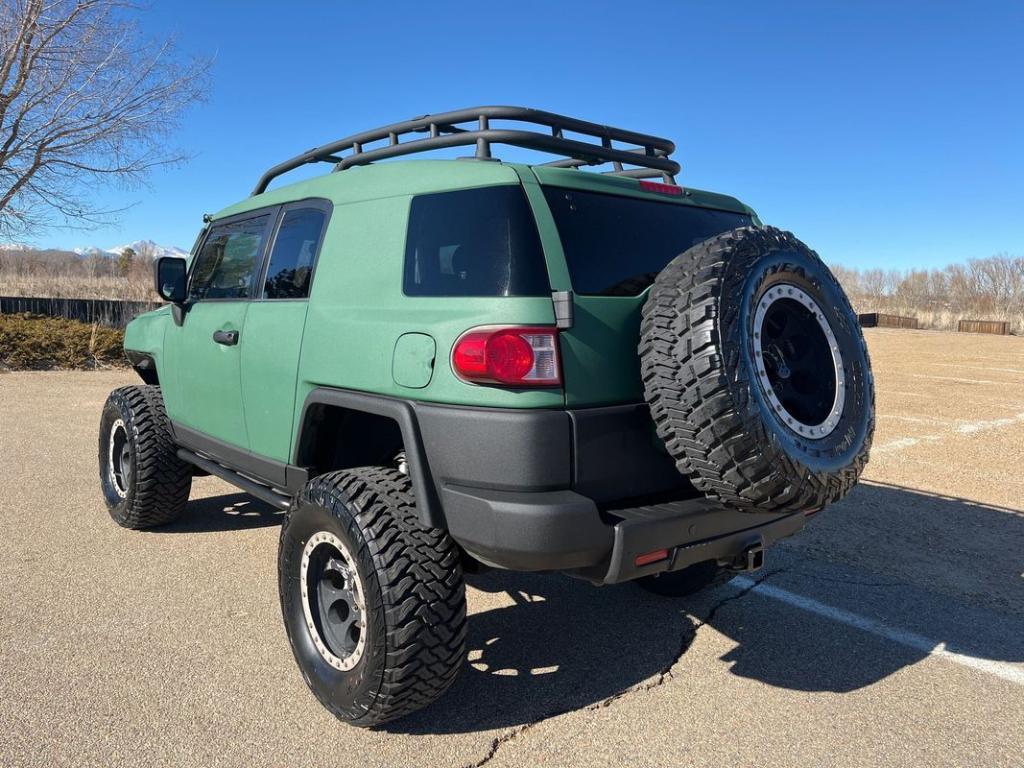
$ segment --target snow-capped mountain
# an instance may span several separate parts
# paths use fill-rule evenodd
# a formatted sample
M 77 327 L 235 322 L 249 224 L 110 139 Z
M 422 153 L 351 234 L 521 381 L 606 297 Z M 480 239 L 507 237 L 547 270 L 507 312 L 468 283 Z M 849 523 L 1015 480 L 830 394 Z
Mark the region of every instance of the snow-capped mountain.
M 101 255 L 116 257 L 121 255 L 125 247 L 130 247 L 138 254 L 151 256 L 155 258 L 164 256 L 187 257 L 190 253 L 178 247 L 161 245 L 151 240 L 139 240 L 109 248 L 102 248 L 94 246 L 73 248 L 74 252 L 82 256 Z

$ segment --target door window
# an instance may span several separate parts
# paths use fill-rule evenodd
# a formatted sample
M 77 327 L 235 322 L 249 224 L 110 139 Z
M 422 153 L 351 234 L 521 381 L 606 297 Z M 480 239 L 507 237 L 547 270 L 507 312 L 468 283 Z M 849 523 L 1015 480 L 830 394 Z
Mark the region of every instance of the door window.
M 266 214 L 256 217 L 214 226 L 196 258 L 189 288 L 189 298 L 192 302 L 207 299 L 247 299 L 252 295 L 260 262 L 266 230 L 271 215 Z
M 299 208 L 286 211 L 279 227 L 272 249 L 264 287 L 264 299 L 298 299 L 308 297 L 311 278 L 318 246 L 326 217 L 325 210 L 314 208 Z

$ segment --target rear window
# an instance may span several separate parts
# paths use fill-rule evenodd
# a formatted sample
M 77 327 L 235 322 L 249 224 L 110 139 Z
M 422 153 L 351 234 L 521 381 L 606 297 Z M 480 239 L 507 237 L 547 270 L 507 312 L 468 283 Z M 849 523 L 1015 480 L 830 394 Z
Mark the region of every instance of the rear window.
M 548 277 L 537 230 L 521 187 L 509 185 L 418 196 L 412 199 L 407 240 L 403 285 L 404 294 L 412 296 L 540 296 L 550 294 Z
M 556 222 L 575 292 L 586 295 L 634 296 L 646 289 L 658 274 L 673 258 L 694 245 L 725 231 L 753 223 L 749 215 L 656 201 L 545 186 L 544 192 Z

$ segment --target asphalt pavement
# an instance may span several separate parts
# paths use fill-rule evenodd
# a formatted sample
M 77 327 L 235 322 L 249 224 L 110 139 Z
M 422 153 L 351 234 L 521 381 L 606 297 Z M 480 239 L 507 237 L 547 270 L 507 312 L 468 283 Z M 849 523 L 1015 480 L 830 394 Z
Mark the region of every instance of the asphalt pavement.
M 108 391 L 135 378 L 129 371 L 0 374 L 0 756 L 0 765 L 349 766 L 678 766 L 1024 766 L 1024 339 L 910 331 L 867 331 L 876 376 L 879 420 L 871 462 L 863 483 L 845 501 L 822 512 L 804 532 L 769 551 L 765 569 L 694 598 L 678 601 L 646 594 L 631 584 L 601 589 L 558 575 L 487 574 L 470 580 L 469 652 L 460 679 L 441 701 L 414 716 L 371 732 L 339 724 L 308 692 L 291 657 L 279 614 L 276 587 L 278 512 L 214 478 L 197 479 L 186 517 L 172 526 L 148 532 L 122 531 L 107 516 L 98 488 L 96 428 Z

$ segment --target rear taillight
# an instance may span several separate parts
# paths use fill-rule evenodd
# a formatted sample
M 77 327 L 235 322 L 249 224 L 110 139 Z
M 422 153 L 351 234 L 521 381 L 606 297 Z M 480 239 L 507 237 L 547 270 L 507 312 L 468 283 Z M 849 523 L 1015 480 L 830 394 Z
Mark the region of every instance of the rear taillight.
M 460 378 L 469 382 L 499 384 L 513 386 L 557 386 L 562 384 L 558 348 L 558 329 L 543 327 L 491 327 L 470 330 L 462 335 L 454 344 L 451 360 L 453 369 Z

